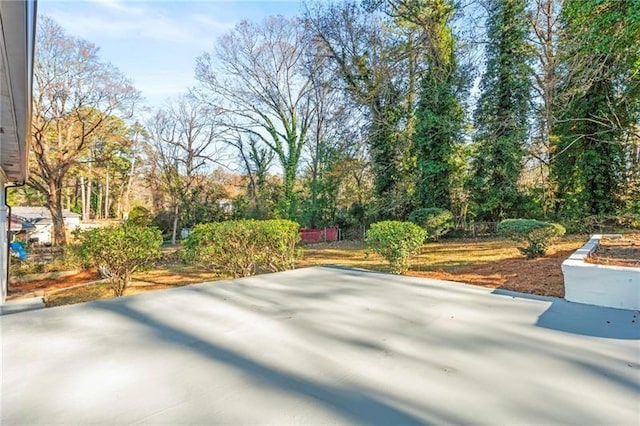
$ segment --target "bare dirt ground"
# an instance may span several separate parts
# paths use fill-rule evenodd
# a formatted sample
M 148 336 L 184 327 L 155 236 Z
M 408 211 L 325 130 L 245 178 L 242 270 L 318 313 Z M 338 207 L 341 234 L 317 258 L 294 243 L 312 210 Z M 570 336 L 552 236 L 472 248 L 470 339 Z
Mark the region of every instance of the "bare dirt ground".
M 80 271 L 80 273 L 70 276 L 30 281 L 12 282 L 9 285 L 9 295 L 8 300 L 24 297 L 41 296 L 44 292 L 74 287 L 96 281 L 101 279 L 96 269 Z
M 460 267 L 448 272 L 444 270 L 420 272 L 416 271 L 410 271 L 409 275 L 418 276 L 461 282 L 487 287 L 546 296 L 564 297 L 564 279 L 561 269 L 561 264 L 575 250 L 561 250 L 545 257 L 536 259 L 516 258 L 509 258 L 486 263 Z
M 586 260 L 588 263 L 634 267 L 640 267 L 640 233 L 626 234 L 620 239 L 608 238 L 603 238 L 598 247 Z

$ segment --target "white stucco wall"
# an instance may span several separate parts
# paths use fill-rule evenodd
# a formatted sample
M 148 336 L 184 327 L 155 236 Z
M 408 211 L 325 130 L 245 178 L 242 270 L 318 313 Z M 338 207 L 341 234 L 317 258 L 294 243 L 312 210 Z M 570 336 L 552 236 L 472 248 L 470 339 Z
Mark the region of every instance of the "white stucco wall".
M 608 307 L 633 310 L 640 310 L 640 268 L 594 264 L 583 261 L 598 245 L 602 235 L 593 235 L 589 241 L 566 260 L 562 264 L 565 286 L 565 299 L 572 302 Z
M 8 289 L 7 274 L 8 265 L 7 250 L 7 234 L 8 210 L 5 204 L 4 191 L 5 182 L 6 184 L 4 173 L 0 172 L 0 278 L 1 296 L 0 303 L 4 303 L 6 299 Z

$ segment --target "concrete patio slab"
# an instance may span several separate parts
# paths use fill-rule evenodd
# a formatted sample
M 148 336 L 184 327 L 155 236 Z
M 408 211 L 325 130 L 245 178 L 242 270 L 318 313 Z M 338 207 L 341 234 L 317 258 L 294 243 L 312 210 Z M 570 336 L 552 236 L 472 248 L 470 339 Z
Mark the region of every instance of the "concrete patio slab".
M 313 268 L 181 288 L 112 300 L 1 316 L 2 350 L 1 424 L 385 424 L 475 423 L 506 424 L 636 424 L 640 423 L 640 313 L 576 304 L 559 299 L 529 296 L 446 282 L 327 267 Z

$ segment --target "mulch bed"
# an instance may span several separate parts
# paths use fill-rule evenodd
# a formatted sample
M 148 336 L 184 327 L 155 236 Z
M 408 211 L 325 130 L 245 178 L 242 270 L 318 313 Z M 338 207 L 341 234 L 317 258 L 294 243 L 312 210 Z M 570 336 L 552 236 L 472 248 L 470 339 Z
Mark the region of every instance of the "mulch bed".
M 23 282 L 11 282 L 9 285 L 8 300 L 29 295 L 37 295 L 47 291 L 67 288 L 96 281 L 101 279 L 96 270 L 84 270 L 77 274 L 70 276 Z
M 610 238 L 603 238 L 600 242 L 597 248 L 585 261 L 589 263 L 620 266 L 635 267 L 640 267 L 640 233 L 635 234 L 627 234 L 618 239 Z
M 544 257 L 535 259 L 513 258 L 490 262 L 483 264 L 465 266 L 450 272 L 444 271 L 427 271 L 419 273 L 412 272 L 411 275 L 461 282 L 485 287 L 552 297 L 564 297 L 564 279 L 561 268 L 562 262 L 572 254 L 573 250 L 553 252 Z

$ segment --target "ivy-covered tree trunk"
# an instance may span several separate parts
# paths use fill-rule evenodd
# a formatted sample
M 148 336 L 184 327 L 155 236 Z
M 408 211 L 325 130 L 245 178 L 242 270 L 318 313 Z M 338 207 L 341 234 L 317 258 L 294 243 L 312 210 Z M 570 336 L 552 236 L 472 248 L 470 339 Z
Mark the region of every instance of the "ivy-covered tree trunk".
M 560 44 L 563 73 L 554 107 L 555 120 L 554 141 L 551 147 L 551 174 L 556 184 L 556 211 L 559 215 L 578 218 L 588 215 L 614 215 L 619 213 L 625 197 L 631 186 L 626 184 L 627 168 L 630 163 L 629 153 L 630 135 L 637 125 L 640 113 L 640 52 L 637 47 L 640 36 L 640 12 L 638 0 L 565 0 L 561 14 L 561 33 Z
M 620 204 L 620 193 L 623 180 L 625 166 L 623 145 L 617 142 L 621 136 L 621 132 L 610 129 L 604 129 L 598 123 L 596 114 L 606 102 L 612 91 L 611 82 L 601 81 L 592 86 L 585 94 L 584 98 L 572 103 L 571 113 L 582 120 L 573 119 L 564 121 L 556 128 L 560 134 L 555 150 L 556 156 L 552 164 L 552 170 L 557 186 L 558 213 L 564 216 L 575 217 L 583 217 L 587 215 L 599 215 L 614 214 Z
M 464 114 L 462 105 L 458 97 L 464 84 L 458 69 L 456 58 L 456 38 L 453 34 L 451 25 L 457 6 L 450 0 L 407 1 L 389 0 L 391 10 L 400 25 L 418 29 L 421 35 L 414 49 L 426 68 L 419 83 L 419 94 L 417 107 L 412 112 L 415 123 L 412 139 L 417 171 L 417 207 L 437 207 L 450 209 L 452 187 L 458 167 L 455 160 L 456 146 L 460 141 L 460 135 Z
M 464 113 L 462 106 L 456 94 L 456 76 L 455 63 L 451 63 L 442 70 L 433 70 L 423 79 L 420 99 L 416 115 L 416 129 L 414 137 L 414 144 L 419 172 L 418 183 L 418 198 L 420 207 L 437 207 L 451 210 L 451 192 L 457 167 L 454 158 L 456 151 L 456 146 L 459 142 Z
M 472 160 L 473 175 L 470 181 L 470 188 L 476 216 L 481 219 L 494 221 L 511 216 L 519 215 L 523 201 L 518 184 L 524 161 L 524 147 L 527 141 L 528 131 L 528 115 L 530 103 L 530 81 L 531 69 L 529 65 L 530 55 L 527 40 L 529 26 L 525 9 L 526 0 L 490 0 L 489 5 L 488 33 L 489 38 L 486 50 L 487 67 L 481 81 L 481 94 L 475 116 L 476 133 L 474 139 L 474 152 Z
M 406 219 L 414 207 L 415 189 L 415 167 L 412 155 L 412 148 L 410 135 L 405 132 L 398 130 L 401 113 L 395 106 L 385 106 L 380 108 L 381 112 L 376 114 L 370 131 L 369 140 L 373 166 L 374 178 L 374 187 L 377 200 L 376 207 L 378 219 Z

